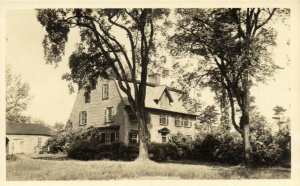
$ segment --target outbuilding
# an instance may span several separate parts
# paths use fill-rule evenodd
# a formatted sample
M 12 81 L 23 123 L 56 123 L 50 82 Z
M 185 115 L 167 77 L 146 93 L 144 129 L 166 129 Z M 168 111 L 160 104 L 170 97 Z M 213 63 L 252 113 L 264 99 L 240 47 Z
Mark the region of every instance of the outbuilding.
M 42 151 L 42 147 L 45 146 L 47 141 L 50 137 L 50 130 L 48 127 L 38 124 L 28 124 L 11 121 L 6 121 L 6 149 L 7 153 L 12 154 L 22 153 L 27 154 L 34 154 L 38 153 Z

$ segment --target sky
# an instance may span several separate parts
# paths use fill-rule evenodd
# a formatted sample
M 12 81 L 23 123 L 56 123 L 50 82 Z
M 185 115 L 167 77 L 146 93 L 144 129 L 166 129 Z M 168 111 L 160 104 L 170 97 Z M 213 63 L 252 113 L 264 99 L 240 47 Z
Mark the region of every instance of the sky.
M 57 67 L 45 63 L 42 42 L 45 33 L 44 29 L 36 19 L 36 14 L 34 10 L 22 10 L 8 10 L 6 16 L 6 61 L 11 67 L 13 73 L 21 75 L 23 80 L 30 84 L 30 93 L 33 98 L 25 114 L 31 115 L 35 119 L 39 119 L 44 121 L 51 126 L 56 122 L 66 123 L 70 115 L 77 93 L 69 94 L 68 83 L 60 77 L 65 73 L 69 71 L 68 64 L 68 57 L 74 49 L 75 44 L 78 39 L 77 33 L 72 32 L 68 43 L 66 47 L 66 53 L 61 63 Z M 290 103 L 286 98 L 290 97 L 291 80 L 289 75 L 291 70 L 287 58 L 289 49 L 286 43 L 289 36 L 289 29 L 286 27 L 275 27 L 278 32 L 278 45 L 274 51 L 274 59 L 277 64 L 284 68 L 276 73 L 276 75 L 266 84 L 259 84 L 251 89 L 251 94 L 256 97 L 256 103 L 261 113 L 266 116 L 267 120 L 272 123 L 273 108 L 277 105 L 283 106 L 289 111 Z M 208 91 L 202 91 L 203 101 L 211 99 L 211 93 Z

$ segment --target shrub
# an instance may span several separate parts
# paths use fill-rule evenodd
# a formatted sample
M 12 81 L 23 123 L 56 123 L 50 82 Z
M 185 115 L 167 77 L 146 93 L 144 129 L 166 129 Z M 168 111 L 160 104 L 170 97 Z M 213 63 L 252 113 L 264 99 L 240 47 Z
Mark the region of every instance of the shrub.
M 66 153 L 69 147 L 70 143 L 72 143 L 73 140 L 74 142 L 75 134 L 76 133 L 61 132 L 63 133 L 59 133 L 52 135 L 50 139 L 48 139 L 47 144 L 49 147 L 49 152 L 52 153 L 56 153 L 61 152 Z
M 175 145 L 168 143 L 149 143 L 148 145 L 149 155 L 150 159 L 156 161 L 160 162 L 162 161 L 171 160 L 175 160 L 179 159 L 178 149 L 177 149 Z
M 258 166 L 259 165 L 268 165 L 272 166 L 279 165 L 281 161 L 281 155 L 283 151 L 277 144 L 273 142 L 267 145 L 263 143 L 255 143 L 255 145 L 252 145 L 253 155 L 253 161 L 254 165 Z
M 243 160 L 243 146 L 242 139 L 240 135 L 236 133 L 231 133 L 228 132 L 224 133 L 220 133 L 215 135 L 215 136 L 218 141 L 218 142 L 213 153 L 214 160 L 220 162 L 224 163 L 237 164 L 241 163 Z
M 124 146 L 126 145 L 120 143 L 102 144 L 99 143 L 95 140 L 76 140 L 76 142 L 71 145 L 69 150 L 68 151 L 68 157 L 73 159 L 84 160 L 103 160 L 101 159 L 117 160 L 132 161 L 137 158 L 138 154 L 138 146 L 136 145 L 132 145 Z
M 177 153 L 176 151 L 177 156 L 172 158 L 177 159 L 188 159 L 192 158 L 192 156 L 194 148 L 193 141 L 186 138 L 186 136 L 178 132 L 179 133 L 173 134 L 171 134 L 169 138 L 169 144 L 170 144 L 175 148 L 176 148 Z M 174 152 L 175 154 L 175 151 Z
M 238 133 L 224 132 L 215 132 L 217 133 L 210 134 L 206 134 L 198 135 L 193 144 L 194 146 L 193 157 L 196 161 L 197 160 L 212 162 L 218 162 L 234 164 L 238 164 L 242 161 L 243 157 L 242 150 L 242 143 L 241 138 Z
M 18 159 L 16 155 L 14 154 L 6 154 L 6 160 L 9 161 L 16 161 Z
M 99 132 L 99 128 L 90 127 L 86 129 L 75 134 L 71 143 L 68 143 L 66 150 L 69 158 L 81 160 L 102 160 L 100 159 L 118 160 L 131 161 L 137 158 L 138 154 L 138 145 L 125 145 L 121 143 L 101 143 L 101 133 Z

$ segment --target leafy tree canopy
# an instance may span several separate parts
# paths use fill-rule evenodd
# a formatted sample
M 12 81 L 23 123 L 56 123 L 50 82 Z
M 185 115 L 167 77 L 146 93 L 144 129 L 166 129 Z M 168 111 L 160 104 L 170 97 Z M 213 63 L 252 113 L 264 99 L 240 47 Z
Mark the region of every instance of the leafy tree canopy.
M 29 93 L 30 87 L 28 83 L 22 81 L 22 79 L 20 75 L 13 74 L 11 70 L 11 67 L 7 65 L 6 68 L 6 119 L 8 120 L 26 123 L 30 121 L 30 117 L 26 116 L 25 116 L 23 112 L 26 111 L 27 107 L 30 102 L 32 98 Z

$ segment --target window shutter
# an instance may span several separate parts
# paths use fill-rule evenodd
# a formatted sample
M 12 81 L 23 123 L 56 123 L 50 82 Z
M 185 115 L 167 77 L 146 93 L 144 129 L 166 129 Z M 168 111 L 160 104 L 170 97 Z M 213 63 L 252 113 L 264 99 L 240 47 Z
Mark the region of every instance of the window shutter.
M 102 85 L 102 99 L 104 99 L 104 85 Z
M 166 125 L 168 125 L 168 115 L 166 113 Z
M 109 121 L 108 120 L 108 111 L 106 107 L 105 112 L 105 122 Z
M 109 96 L 109 84 L 107 84 L 106 87 L 106 98 L 110 97 Z
M 114 121 L 114 113 L 115 115 L 114 107 L 111 107 L 111 121 Z
M 82 119 L 83 115 L 82 117 L 82 112 L 80 112 L 79 115 L 79 125 L 82 125 Z

